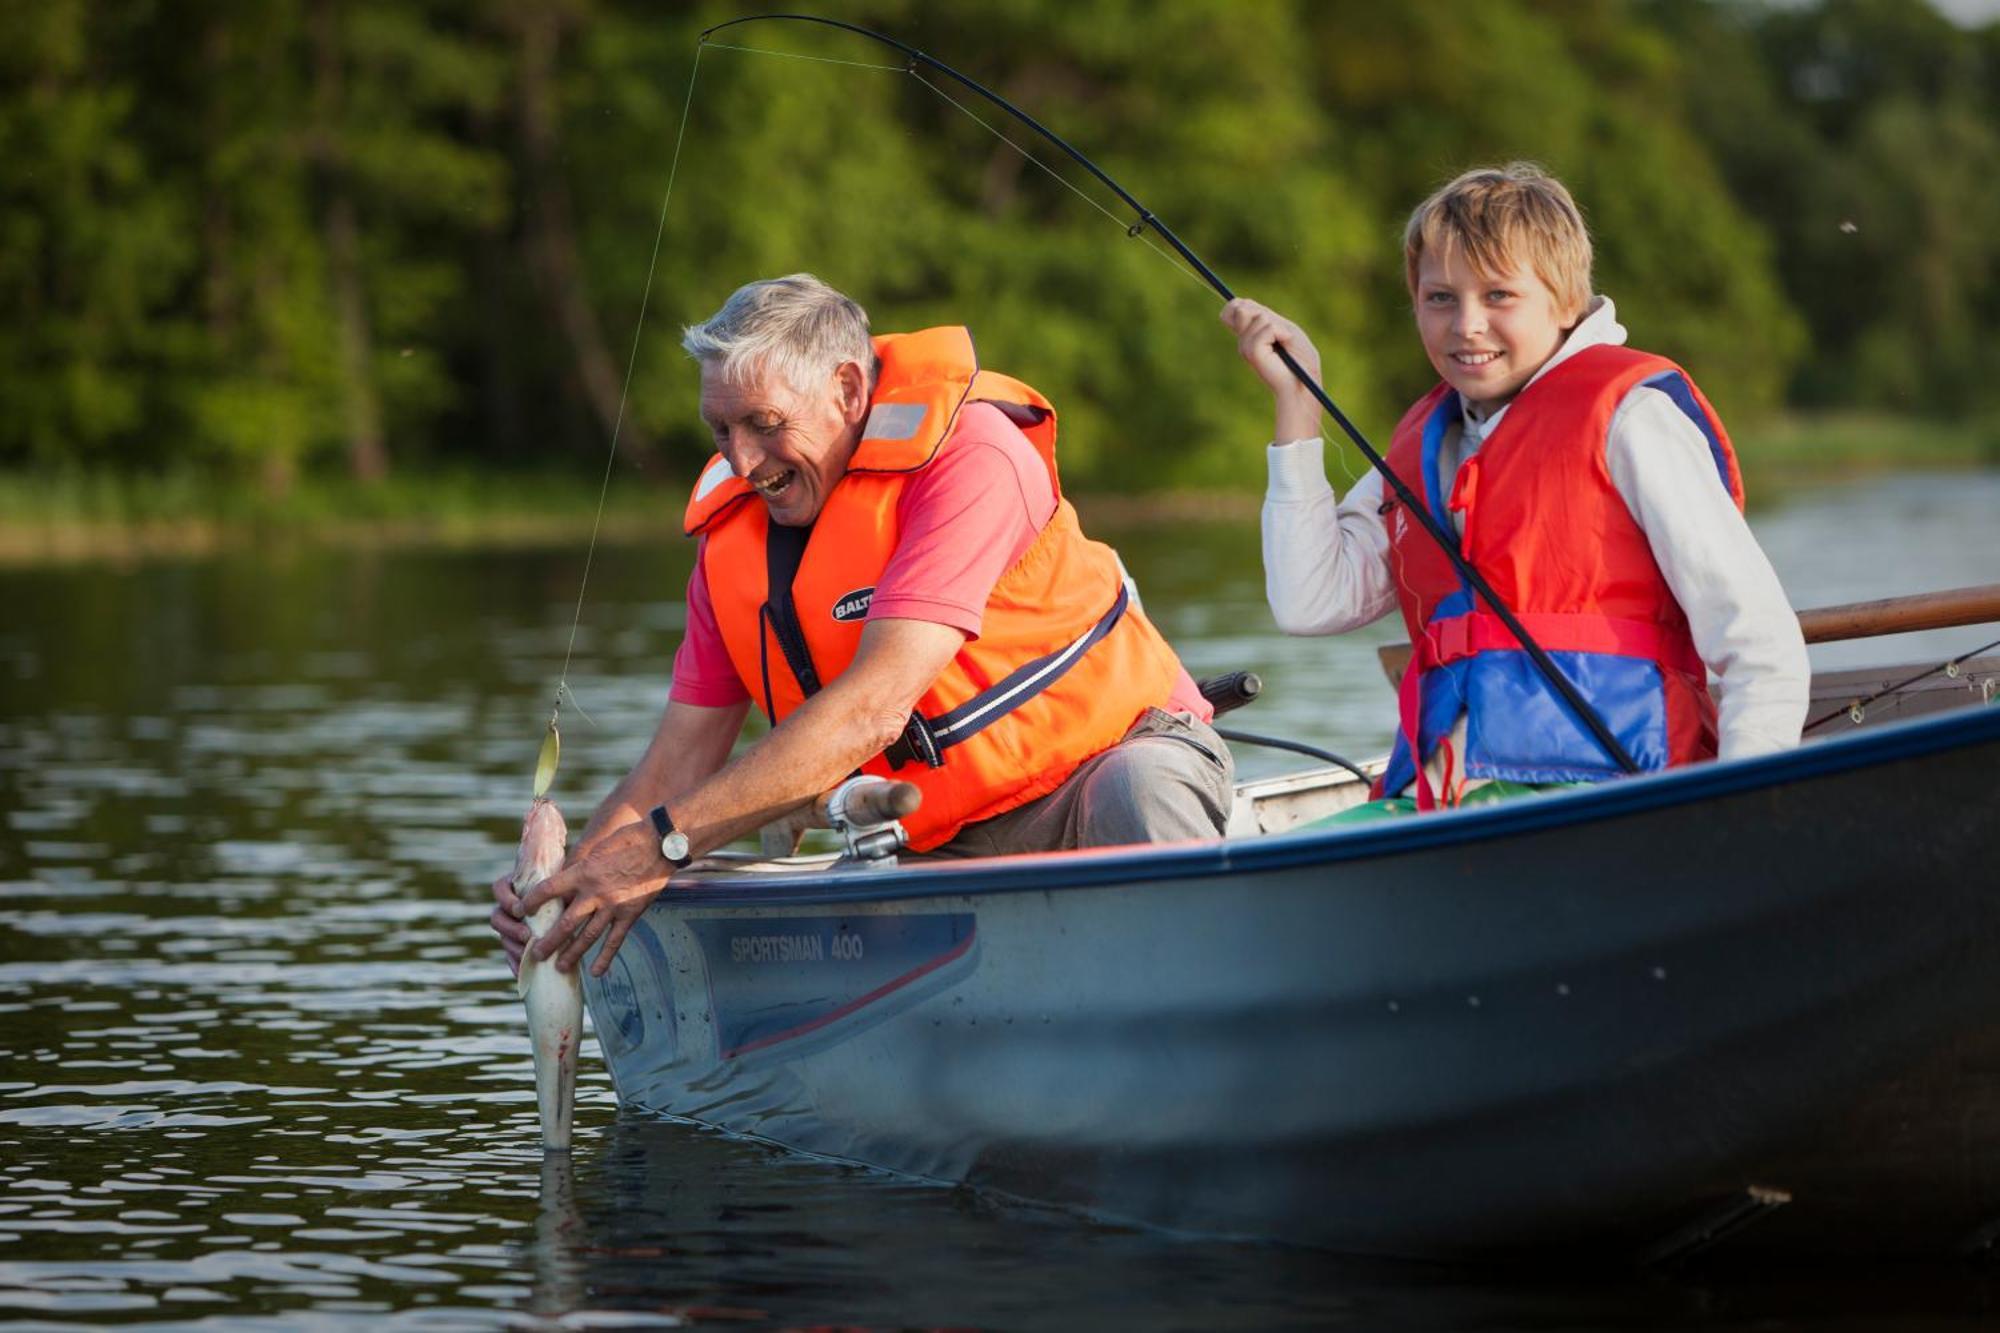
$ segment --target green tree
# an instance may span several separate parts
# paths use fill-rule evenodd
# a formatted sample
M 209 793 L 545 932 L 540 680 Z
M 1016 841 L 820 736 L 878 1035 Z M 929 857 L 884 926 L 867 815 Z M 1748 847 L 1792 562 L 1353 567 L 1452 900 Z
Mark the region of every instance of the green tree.
M 215 16 L 192 36 L 201 75 L 193 143 L 177 146 L 201 181 L 202 308 L 214 365 L 192 392 L 193 430 L 214 454 L 258 469 L 274 489 L 317 458 L 338 455 L 361 478 L 380 474 L 397 446 L 419 454 L 430 426 L 454 401 L 448 348 L 436 338 L 445 308 L 463 298 L 465 279 L 456 255 L 468 238 L 505 221 L 505 160 L 466 134 L 467 125 L 496 108 L 505 64 L 475 33 L 450 28 L 446 10 L 385 3 L 334 5 L 313 0 L 308 6 L 256 5 Z
M 1992 337 L 2000 300 L 2000 128 L 1996 128 L 2000 62 L 2000 24 L 1968 33 L 1926 6 L 1890 0 L 1833 0 L 1813 7 L 1730 7 L 1676 0 L 1651 7 L 1662 27 L 1698 50 L 1701 75 L 1683 82 L 1690 123 L 1713 150 L 1734 192 L 1777 238 L 1776 268 L 1810 326 L 1813 355 L 1803 361 L 1791 389 L 1795 401 L 1818 406 L 1850 404 L 1955 413 L 2000 407 L 2000 356 Z
M 1066 476 L 1076 485 L 1183 484 L 1242 473 L 1244 422 L 1259 400 L 1214 318 L 1219 302 L 1152 237 L 1126 239 L 1131 212 L 1054 148 L 955 84 L 929 75 L 963 110 L 899 69 L 893 52 L 850 35 L 801 25 L 767 24 L 731 29 L 702 54 L 693 112 L 654 282 L 655 300 L 634 393 L 645 420 L 693 455 L 707 447 L 693 414 L 693 377 L 673 346 L 678 324 L 707 315 L 741 280 L 810 268 L 861 298 L 884 330 L 946 321 L 970 323 L 987 362 L 1038 383 L 1062 409 Z M 850 6 L 843 15 L 940 52 L 1071 139 L 1247 289 L 1272 285 L 1274 274 L 1334 272 L 1360 245 L 1351 212 L 1323 191 L 1311 161 L 1313 116 L 1296 69 L 1272 56 L 1297 40 L 1288 6 L 1225 9 L 1201 0 L 1068 10 L 1024 2 L 984 8 L 979 49 L 966 57 L 949 14 L 897 2 Z M 592 95 L 570 113 L 605 130 L 578 145 L 571 172 L 595 273 L 622 275 L 606 287 L 600 309 L 636 307 L 697 27 L 742 9 L 716 6 L 690 16 L 670 40 L 618 11 L 598 13 L 569 80 Z M 1314 300 L 1335 335 L 1348 322 L 1334 301 Z M 1358 342 L 1342 373 L 1365 363 Z M 750 55 L 719 43 L 791 54 Z M 1063 178 L 1027 161 L 1002 135 Z
M 645 0 L 50 0 L 16 8 L 0 68 L 0 301 L 0 464 L 202 465 L 283 487 L 306 469 L 373 477 L 406 464 L 531 462 L 556 451 L 599 458 L 615 428 L 625 463 L 678 486 L 707 448 L 676 334 L 748 278 L 810 268 L 861 297 L 882 329 L 968 322 L 988 363 L 1039 384 L 1062 408 L 1065 478 L 1076 488 L 1254 485 L 1267 401 L 1214 319 L 1218 299 L 1104 188 L 1056 149 L 944 78 L 927 88 L 887 49 L 821 26 L 771 23 L 731 28 L 703 49 L 670 209 L 660 214 L 702 28 L 753 11 L 753 0 L 707 0 L 664 8 Z M 1241 291 L 1286 309 L 1313 330 L 1335 398 L 1376 439 L 1430 376 L 1410 325 L 1398 240 L 1408 209 L 1449 174 L 1481 162 L 1531 157 L 1569 181 L 1598 237 L 1598 278 L 1640 344 L 1682 359 L 1733 420 L 1793 400 L 2000 413 L 2000 24 L 1969 32 L 1906 0 L 1770 5 L 1709 0 L 1495 0 L 1479 7 L 1387 6 L 1356 0 L 1003 0 L 969 11 L 910 0 L 853 0 L 840 14 L 936 52 L 1075 141 Z
M 1449 177 L 1472 166 L 1517 159 L 1537 160 L 1567 182 L 1591 223 L 1597 247 L 1597 286 L 1614 297 L 1636 343 L 1684 361 L 1727 414 L 1760 412 L 1775 406 L 1800 344 L 1798 323 L 1769 269 L 1769 245 L 1759 227 L 1734 206 L 1703 145 L 1669 113 L 1680 71 L 1676 52 L 1622 0 L 1552 3 L 1500 0 L 1476 7 L 1388 6 L 1348 3 L 1311 7 L 1315 78 L 1346 187 L 1364 194 L 1378 220 L 1380 260 L 1367 293 L 1379 340 L 1400 349 L 1390 377 L 1398 407 L 1434 380 L 1410 327 L 1400 242 L 1402 225 L 1413 205 Z
M 10 314 L 0 326 L 0 460 L 48 465 L 84 462 L 128 464 L 156 461 L 173 441 L 150 435 L 161 401 L 178 377 L 189 372 L 197 333 L 182 285 L 194 259 L 190 230 L 195 197 L 189 182 L 154 161 L 138 131 L 144 95 L 130 68 L 132 53 L 144 45 L 143 23 L 113 18 L 85 0 L 49 0 L 45 4 L 13 7 L 9 39 L 0 48 L 0 220 L 0 302 Z

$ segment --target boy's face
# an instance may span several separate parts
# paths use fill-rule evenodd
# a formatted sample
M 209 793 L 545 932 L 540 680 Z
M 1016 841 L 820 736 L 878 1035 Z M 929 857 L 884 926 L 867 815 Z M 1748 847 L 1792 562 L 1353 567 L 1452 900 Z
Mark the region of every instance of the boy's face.
M 1515 264 L 1502 273 L 1480 273 L 1461 254 L 1426 252 L 1419 262 L 1415 317 L 1428 358 L 1443 379 L 1471 406 L 1485 413 L 1503 407 L 1558 350 L 1567 331 L 1581 318 L 1582 311 L 1560 308 L 1553 291 L 1531 270 Z

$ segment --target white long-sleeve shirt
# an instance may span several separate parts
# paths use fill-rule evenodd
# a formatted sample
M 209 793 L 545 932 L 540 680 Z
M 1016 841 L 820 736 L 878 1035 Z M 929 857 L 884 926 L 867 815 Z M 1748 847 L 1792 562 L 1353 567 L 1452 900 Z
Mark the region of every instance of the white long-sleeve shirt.
M 1628 392 L 1614 413 L 1604 448 L 1611 481 L 1646 539 L 1666 582 L 1687 617 L 1695 648 L 1709 670 L 1718 705 L 1720 757 L 1728 760 L 1796 746 L 1808 705 L 1810 670 L 1799 625 L 1774 571 L 1718 477 L 1706 438 L 1664 392 L 1639 385 Z M 1296 636 L 1338 633 L 1370 623 L 1397 607 L 1382 507 L 1383 478 L 1372 470 L 1338 502 L 1324 472 L 1322 440 L 1273 443 L 1268 450 L 1269 481 L 1262 521 L 1267 597 L 1280 629 Z M 1626 333 L 1609 298 L 1596 297 L 1586 317 L 1529 383 L 1587 346 L 1624 344 Z M 1506 406 L 1482 420 L 1469 413 L 1441 441 L 1442 484 L 1447 494 L 1463 460 L 1476 452 L 1510 409 Z M 1453 748 L 1464 754 L 1464 714 L 1453 728 Z

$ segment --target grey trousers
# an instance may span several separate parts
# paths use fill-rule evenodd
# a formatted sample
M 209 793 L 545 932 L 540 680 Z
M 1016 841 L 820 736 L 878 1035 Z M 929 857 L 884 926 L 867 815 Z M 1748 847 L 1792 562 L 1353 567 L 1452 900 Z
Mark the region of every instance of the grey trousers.
M 927 854 L 934 857 L 961 858 L 1139 843 L 1219 838 L 1227 825 L 1233 793 L 1233 758 L 1226 744 L 1205 722 L 1150 707 L 1117 744 L 1088 760 L 1057 789 L 1021 807 L 964 827 L 948 842 Z

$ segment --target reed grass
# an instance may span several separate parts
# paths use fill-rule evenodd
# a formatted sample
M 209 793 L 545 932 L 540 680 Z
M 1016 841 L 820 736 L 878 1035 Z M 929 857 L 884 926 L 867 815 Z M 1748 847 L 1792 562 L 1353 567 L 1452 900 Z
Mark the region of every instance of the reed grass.
M 247 479 L 190 468 L 144 474 L 103 470 L 0 471 L 0 563 L 205 553 L 231 545 L 308 541 L 447 546 L 562 544 L 587 538 L 597 511 L 601 473 L 580 464 L 534 472 L 456 468 L 402 472 L 367 486 L 342 475 L 306 475 L 277 495 Z M 1950 421 L 1872 414 L 1795 414 L 1742 428 L 1735 438 L 1755 498 L 1765 504 L 1802 482 L 1898 470 L 2000 466 L 2000 419 Z M 1187 494 L 1152 492 L 1139 487 L 1083 497 L 1079 503 L 1098 521 L 1115 523 L 1142 515 L 1188 521 L 1253 521 L 1263 478 L 1260 457 L 1243 467 L 1239 488 Z M 691 460 L 684 477 L 658 478 L 616 472 L 605 498 L 604 533 L 612 538 L 664 536 L 677 532 L 684 487 L 695 469 Z M 1361 472 L 1358 457 L 1342 476 L 1339 459 L 1333 461 L 1337 487 Z
M 588 537 L 597 510 L 600 476 L 451 469 L 400 474 L 370 486 L 337 476 L 303 478 L 277 496 L 247 481 L 190 470 L 141 475 L 103 471 L 0 472 L 0 563 L 205 553 L 231 546 L 319 541 L 366 544 L 475 546 L 574 542 Z M 683 497 L 679 488 L 615 479 L 605 499 L 604 527 L 609 534 L 676 530 Z

